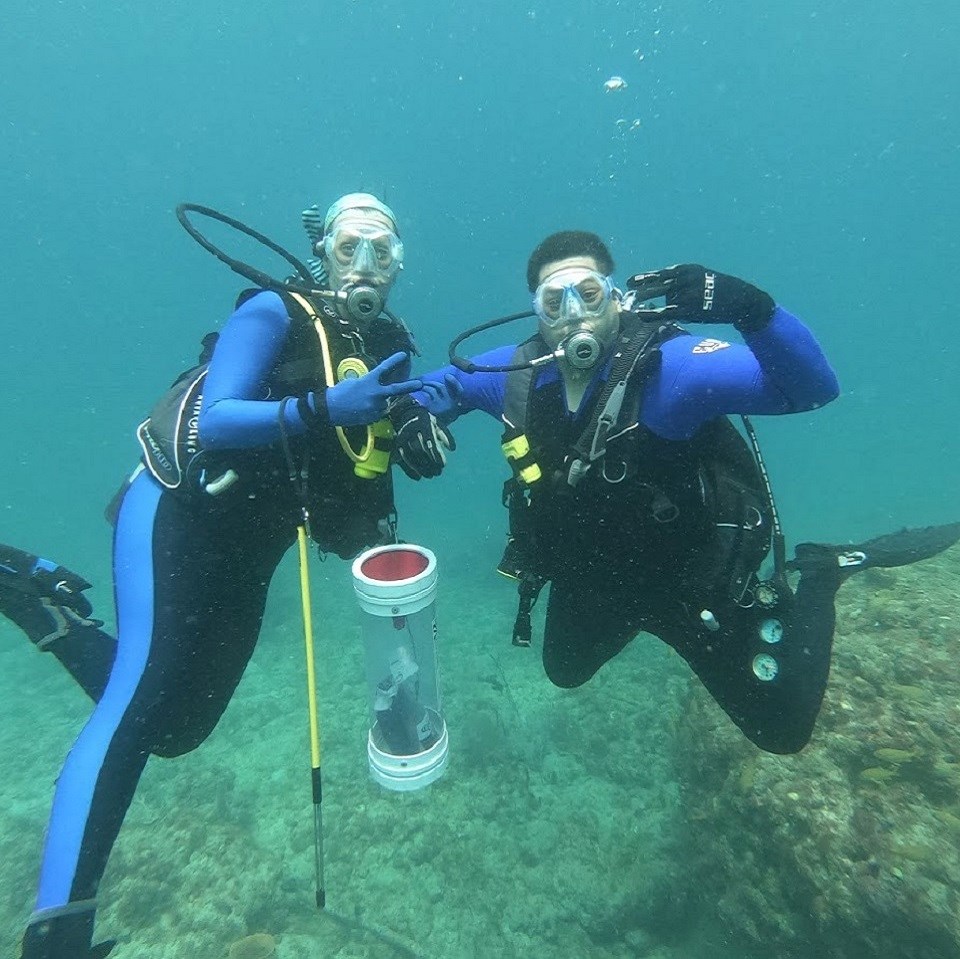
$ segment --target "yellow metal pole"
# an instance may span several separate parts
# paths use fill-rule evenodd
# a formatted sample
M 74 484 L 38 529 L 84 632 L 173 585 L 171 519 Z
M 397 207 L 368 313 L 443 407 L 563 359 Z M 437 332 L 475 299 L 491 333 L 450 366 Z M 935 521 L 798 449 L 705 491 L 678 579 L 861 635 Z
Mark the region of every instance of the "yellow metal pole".
M 306 657 L 312 790 L 314 812 L 315 848 L 316 902 L 319 909 L 325 907 L 324 859 L 323 846 L 321 757 L 319 721 L 318 716 L 312 616 L 309 575 L 308 540 L 305 517 L 305 522 L 298 526 L 298 543 L 301 597 Z

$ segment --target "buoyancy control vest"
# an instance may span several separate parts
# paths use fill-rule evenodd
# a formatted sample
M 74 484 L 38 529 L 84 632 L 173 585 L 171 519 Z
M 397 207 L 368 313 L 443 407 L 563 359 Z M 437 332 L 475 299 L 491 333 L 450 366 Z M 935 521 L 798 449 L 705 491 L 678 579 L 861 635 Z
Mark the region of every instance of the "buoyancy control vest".
M 292 499 L 294 492 L 281 443 L 251 449 L 205 450 L 200 440 L 198 423 L 207 371 L 216 342 L 216 334 L 206 335 L 198 364 L 180 375 L 137 428 L 143 464 L 165 489 L 208 505 L 227 507 L 236 495 L 254 495 L 271 501 Z M 382 526 L 394 516 L 393 488 L 388 463 L 392 430 L 360 427 L 321 429 L 289 440 L 305 489 L 313 537 L 323 550 L 348 557 L 382 537 Z M 337 370 L 359 360 L 367 370 L 398 350 L 410 350 L 409 334 L 400 326 L 388 321 L 376 321 L 362 337 L 353 325 L 344 321 L 326 302 L 283 292 L 279 294 L 291 320 L 286 340 L 265 384 L 262 399 L 277 401 L 325 389 L 337 380 Z M 363 470 L 345 449 L 360 450 L 368 444 L 379 456 L 382 468 Z M 241 292 L 237 306 L 263 290 L 255 289 Z
M 504 487 L 504 502 L 510 511 L 510 537 L 500 571 L 521 579 L 521 599 L 526 578 L 528 593 L 557 578 L 618 580 L 627 587 L 652 571 L 677 585 L 707 595 L 721 591 L 735 600 L 743 594 L 771 545 L 770 505 L 757 463 L 743 436 L 725 416 L 709 421 L 690 440 L 674 441 L 657 436 L 639 421 L 644 386 L 660 367 L 662 342 L 687 332 L 658 318 L 648 320 L 641 314 L 624 311 L 606 382 L 596 384 L 590 406 L 576 419 L 567 413 L 561 380 L 540 386 L 538 370 L 519 370 L 506 375 L 503 447 L 514 474 Z M 545 345 L 536 337 L 519 346 L 512 362 L 543 353 Z

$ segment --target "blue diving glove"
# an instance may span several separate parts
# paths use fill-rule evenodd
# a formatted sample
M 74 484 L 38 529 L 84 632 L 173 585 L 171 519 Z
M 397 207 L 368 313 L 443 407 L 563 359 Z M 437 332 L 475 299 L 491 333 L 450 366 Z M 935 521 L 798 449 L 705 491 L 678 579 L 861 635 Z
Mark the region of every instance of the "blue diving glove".
M 423 383 L 417 379 L 408 379 L 390 383 L 391 378 L 399 369 L 408 368 L 409 358 L 407 353 L 397 352 L 364 375 L 343 380 L 324 391 L 312 392 L 298 402 L 298 410 L 309 427 L 313 428 L 329 426 L 359 426 L 371 424 L 385 417 L 388 412 L 390 399 L 423 389 Z
M 446 451 L 456 450 L 456 443 L 451 433 L 427 408 L 408 396 L 402 396 L 391 405 L 390 418 L 395 432 L 394 455 L 396 461 L 409 478 L 417 480 L 439 476 L 446 463 Z M 440 389 L 437 384 L 424 384 L 424 388 L 431 386 Z
M 463 387 L 459 380 L 452 373 L 446 373 L 442 384 L 424 379 L 422 391 L 425 397 L 421 404 L 436 418 L 446 423 L 455 419 L 459 411 L 459 402 L 463 393 Z
M 680 323 L 730 323 L 741 333 L 755 332 L 765 327 L 772 317 L 776 303 L 767 293 L 739 278 L 707 269 L 697 264 L 683 264 L 656 271 L 634 275 L 625 284 L 633 293 L 633 303 L 662 297 L 666 298 L 666 313 L 670 320 Z

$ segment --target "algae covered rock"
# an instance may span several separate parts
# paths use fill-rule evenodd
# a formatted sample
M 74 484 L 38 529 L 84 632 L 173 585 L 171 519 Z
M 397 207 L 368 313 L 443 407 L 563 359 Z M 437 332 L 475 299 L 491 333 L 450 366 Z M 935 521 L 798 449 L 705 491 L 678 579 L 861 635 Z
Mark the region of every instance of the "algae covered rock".
M 869 955 L 917 959 L 946 959 L 960 955 L 960 627 L 956 611 L 960 602 L 960 550 L 954 549 L 936 560 L 849 581 L 838 594 L 838 621 L 832 673 L 819 723 L 811 743 L 798 756 L 767 756 L 748 743 L 695 682 L 690 685 L 688 709 L 680 729 L 676 761 L 688 820 L 686 855 L 702 910 L 712 913 L 730 937 L 756 945 L 758 953 L 799 958 L 827 955 L 849 959 Z

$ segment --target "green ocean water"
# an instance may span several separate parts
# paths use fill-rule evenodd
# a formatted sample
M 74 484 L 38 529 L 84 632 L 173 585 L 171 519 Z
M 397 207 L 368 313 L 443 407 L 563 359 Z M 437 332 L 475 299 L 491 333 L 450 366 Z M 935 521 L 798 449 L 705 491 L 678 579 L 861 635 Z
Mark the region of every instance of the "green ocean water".
M 425 370 L 444 362 L 448 339 L 465 326 L 527 306 L 523 270 L 531 247 L 553 229 L 594 229 L 611 243 L 619 275 L 695 260 L 754 281 L 811 324 L 839 374 L 844 396 L 824 410 L 758 424 L 790 540 L 859 538 L 899 527 L 956 520 L 958 373 L 954 337 L 960 203 L 957 6 L 943 2 L 741 2 L 428 4 L 417 2 L 66 4 L 40 0 L 7 12 L 1 37 L 3 162 L 0 166 L 0 289 L 5 315 L 0 540 L 49 555 L 90 577 L 98 614 L 112 619 L 106 502 L 137 460 L 133 429 L 173 376 L 194 361 L 200 337 L 224 320 L 242 283 L 187 239 L 171 212 L 181 199 L 209 204 L 243 219 L 305 255 L 299 210 L 357 188 L 384 193 L 400 217 L 407 262 L 391 303 L 416 331 Z M 279 570 L 261 643 L 234 703 L 210 740 L 191 757 L 149 764 L 101 888 L 103 934 L 121 936 L 118 958 L 220 956 L 247 932 L 275 935 L 278 957 L 723 957 L 753 950 L 680 890 L 692 820 L 679 784 L 676 731 L 689 690 L 686 669 L 652 638 L 642 637 L 579 692 L 551 688 L 533 651 L 509 646 L 515 594 L 494 572 L 506 529 L 497 423 L 475 417 L 455 425 L 459 449 L 439 482 L 412 484 L 398 476 L 401 534 L 436 551 L 440 565 L 440 659 L 453 758 L 444 780 L 417 796 L 391 796 L 368 782 L 365 764 L 366 709 L 359 627 L 346 563 L 313 563 L 323 735 L 329 915 L 316 914 L 303 669 L 295 565 Z M 80 692 L 8 624 L 0 623 L 0 951 L 9 954 L 29 913 L 54 778 L 90 707 Z M 605 93 L 608 77 L 623 76 L 627 88 Z

